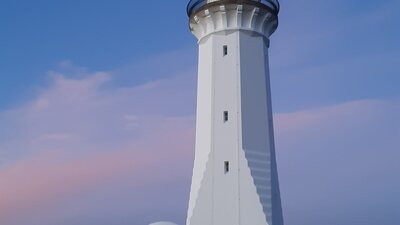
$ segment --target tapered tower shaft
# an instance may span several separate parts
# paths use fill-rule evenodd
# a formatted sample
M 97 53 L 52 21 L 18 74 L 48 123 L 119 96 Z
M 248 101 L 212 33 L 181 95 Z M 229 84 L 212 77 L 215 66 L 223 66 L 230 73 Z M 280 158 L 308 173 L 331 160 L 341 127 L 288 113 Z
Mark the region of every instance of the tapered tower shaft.
M 274 1 L 232 0 L 210 1 L 193 1 L 189 4 L 190 26 L 193 33 L 199 40 L 199 63 L 195 160 L 187 221 L 187 225 L 283 225 L 283 221 L 275 154 L 268 58 L 269 36 L 275 31 L 277 24 L 278 3 Z

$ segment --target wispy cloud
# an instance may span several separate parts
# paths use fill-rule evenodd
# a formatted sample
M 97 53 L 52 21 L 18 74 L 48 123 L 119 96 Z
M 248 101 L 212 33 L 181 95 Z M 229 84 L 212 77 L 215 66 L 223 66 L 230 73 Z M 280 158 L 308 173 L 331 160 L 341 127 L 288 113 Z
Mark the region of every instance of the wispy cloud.
M 154 192 L 162 192 L 162 186 L 156 187 L 161 183 L 180 178 L 189 181 L 193 156 L 194 120 L 193 113 L 180 108 L 179 104 L 187 106 L 194 100 L 193 87 L 193 80 L 183 76 L 160 80 L 137 86 L 127 87 L 103 88 L 114 77 L 110 74 L 94 73 L 80 79 L 69 79 L 60 74 L 53 76 L 53 84 L 42 90 L 35 99 L 19 108 L 4 112 L 0 116 L 0 120 L 4 121 L 8 120 L 8 128 L 16 129 L 10 141 L 0 148 L 1 152 L 14 157 L 13 163 L 4 164 L 0 172 L 0 187 L 0 221 L 18 221 L 42 214 L 46 210 L 56 210 L 51 206 L 71 197 L 103 186 L 130 181 Z M 329 187 L 317 183 L 327 178 L 322 173 L 329 174 L 331 178 L 322 183 L 347 182 L 345 187 L 354 188 L 364 181 L 351 179 L 354 175 L 364 176 L 368 173 L 384 174 L 397 169 L 395 161 L 387 161 L 385 157 L 397 157 L 395 149 L 400 139 L 399 126 L 400 103 L 395 100 L 358 100 L 335 105 L 288 113 L 275 114 L 276 125 L 277 147 L 281 178 L 284 204 L 288 212 L 299 211 L 297 201 L 305 202 L 308 210 L 315 210 L 314 204 L 320 207 L 330 207 L 321 203 Z M 149 211 L 164 211 L 151 204 L 151 195 L 140 189 L 133 189 L 149 198 L 147 203 L 134 203 L 135 215 L 150 213 Z M 375 153 L 375 148 L 381 143 L 385 151 L 381 152 L 380 169 L 369 170 L 369 165 L 380 158 Z M 186 195 L 170 197 L 181 202 L 187 202 Z M 346 203 L 346 201 L 333 202 L 331 198 L 328 202 L 338 205 Z M 290 214 L 288 221 L 299 219 L 294 214 Z M 363 162 L 354 164 L 361 153 Z M 181 207 L 174 210 L 184 213 L 186 208 Z M 339 156 L 347 155 L 343 162 Z M 341 169 L 336 168 L 336 164 L 341 164 Z M 14 153 L 7 149 L 18 149 Z M 319 198 L 308 198 L 310 194 Z M 298 195 L 298 190 L 302 190 L 302 195 Z M 337 194 L 344 194 L 342 189 Z M 61 219 L 67 216 L 60 214 Z M 316 172 L 314 166 L 320 168 Z M 171 177 L 171 169 L 175 177 Z M 183 187 L 174 186 L 178 190 Z M 371 137 L 375 138 L 366 142 Z
M 163 181 L 166 169 L 173 169 L 184 159 L 190 158 L 194 134 L 194 120 L 192 115 L 193 109 L 179 110 L 194 104 L 188 103 L 194 95 L 194 91 L 181 84 L 193 85 L 193 78 L 181 75 L 171 79 L 160 80 L 136 86 L 111 88 L 104 87 L 112 81 L 113 76 L 107 72 L 87 73 L 79 78 L 68 78 L 61 73 L 52 71 L 49 76 L 53 80 L 48 87 L 44 87 L 33 100 L 19 107 L 0 113 L 1 128 L 0 133 L 8 133 L 1 142 L 0 152 L 5 160 L 0 168 L 0 224 L 5 224 L 22 219 L 36 209 L 44 208 L 88 189 L 110 184 L 110 180 L 134 180 L 144 186 Z
M 388 0 L 376 2 L 370 1 L 365 1 L 361 4 L 355 1 L 345 1 L 323 2 L 312 0 L 308 1 L 298 1 L 283 3 L 280 19 L 280 26 L 278 30 L 272 37 L 270 58 L 272 85 L 275 110 L 287 112 L 310 108 L 327 106 L 362 99 L 386 99 L 400 96 L 396 84 L 400 83 L 400 70 L 397 64 L 397 60 L 400 56 L 400 46 L 396 43 L 400 36 L 400 32 L 394 28 L 400 26 L 400 19 L 396 10 L 400 5 L 399 1 L 393 0 Z
M 181 118 L 171 119 L 160 121 L 159 129 L 154 131 L 151 137 L 147 136 L 136 140 L 122 150 L 115 149 L 108 153 L 100 153 L 77 157 L 73 155 L 72 151 L 79 155 L 78 149 L 68 149 L 68 152 L 54 150 L 41 152 L 37 152 L 30 157 L 18 161 L 14 164 L 0 171 L 0 194 L 0 223 L 4 224 L 8 219 L 17 218 L 38 208 L 45 207 L 72 195 L 89 189 L 108 184 L 112 181 L 122 181 L 127 178 L 135 180 L 143 185 L 150 185 L 156 180 L 160 182 L 165 181 L 162 171 L 170 168 L 182 161 L 182 157 L 188 159 L 188 154 L 186 150 L 192 147 L 191 142 L 193 134 L 193 129 L 183 129 L 176 125 L 191 123 L 190 119 Z M 171 128 L 174 132 L 168 132 Z
M 91 72 L 68 61 L 61 62 L 58 68 L 49 73 L 49 85 L 43 86 L 29 102 L 0 113 L 0 225 L 51 225 L 69 221 L 73 224 L 100 225 L 99 217 L 109 219 L 111 225 L 126 218 L 138 225 L 171 213 L 172 220 L 184 221 L 193 153 L 195 94 L 195 72 L 194 49 L 160 55 L 108 72 Z M 359 2 L 349 1 L 322 2 L 313 0 L 287 2 L 282 9 L 280 29 L 272 38 L 271 59 L 274 104 L 280 113 L 275 115 L 278 160 L 285 214 L 287 224 L 339 224 L 343 225 L 366 224 L 392 224 L 400 219 L 391 209 L 397 209 L 400 201 L 398 174 L 400 113 L 398 95 L 398 45 L 390 46 L 399 34 L 393 28 L 394 23 L 398 24 L 397 7 L 400 1 L 364 2 L 368 9 L 350 14 L 349 8 L 358 6 Z M 388 32 L 384 40 L 380 40 L 381 32 Z M 389 222 L 383 223 L 381 218 L 391 218 Z M 116 183 L 125 186 L 124 192 Z
M 400 157 L 400 100 L 375 100 L 371 99 L 354 101 L 323 107 L 290 113 L 276 114 L 277 145 L 282 193 L 286 215 L 286 223 L 291 224 L 322 224 L 329 220 L 333 224 L 349 225 L 353 224 L 370 223 L 364 218 L 367 213 L 369 220 L 378 222 L 381 218 L 391 218 L 391 221 L 398 221 L 400 218 L 389 209 L 397 207 L 400 202 L 399 195 L 400 182 L 395 178 L 400 168 L 398 161 Z M 318 211 L 318 215 L 311 213 Z

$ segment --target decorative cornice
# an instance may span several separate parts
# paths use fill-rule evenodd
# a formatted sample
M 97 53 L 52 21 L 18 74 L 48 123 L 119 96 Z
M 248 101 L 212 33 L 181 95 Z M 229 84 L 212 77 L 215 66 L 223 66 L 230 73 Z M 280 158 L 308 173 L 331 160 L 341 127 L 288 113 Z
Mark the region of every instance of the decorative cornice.
M 278 15 L 280 7 L 279 1 L 277 0 L 192 0 L 188 3 L 187 10 L 188 16 L 191 17 L 199 11 L 200 11 L 219 5 L 237 4 L 238 5 L 249 4 L 254 5 L 260 8 L 263 8 L 267 10 L 276 15 Z
M 276 29 L 278 25 L 278 20 L 277 15 L 264 7 L 261 8 L 254 4 L 220 4 L 200 10 L 190 18 L 190 29 L 200 42 L 205 37 L 211 34 L 219 32 L 240 30 L 252 32 L 252 33 L 261 35 L 268 39 L 270 36 Z

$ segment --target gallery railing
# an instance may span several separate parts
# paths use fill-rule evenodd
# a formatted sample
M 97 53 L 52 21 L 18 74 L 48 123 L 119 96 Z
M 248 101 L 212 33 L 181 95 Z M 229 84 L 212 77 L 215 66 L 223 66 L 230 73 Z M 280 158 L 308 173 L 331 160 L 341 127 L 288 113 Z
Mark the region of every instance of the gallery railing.
M 269 8 L 273 13 L 278 14 L 280 6 L 278 0 L 192 0 L 188 3 L 187 8 L 187 12 L 188 16 L 190 16 L 198 10 L 207 4 L 212 3 L 219 2 L 228 4 L 229 3 L 240 3 L 253 2 L 264 5 L 265 6 Z

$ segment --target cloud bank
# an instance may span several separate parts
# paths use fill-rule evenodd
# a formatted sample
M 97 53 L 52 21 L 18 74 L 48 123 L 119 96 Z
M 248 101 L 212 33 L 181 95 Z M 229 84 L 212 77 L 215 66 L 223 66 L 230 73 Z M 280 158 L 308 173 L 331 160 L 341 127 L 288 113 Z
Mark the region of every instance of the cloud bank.
M 194 82 L 190 77 L 181 75 L 170 79 L 154 81 L 139 86 L 107 88 L 107 83 L 112 81 L 113 75 L 105 73 L 90 73 L 80 79 L 74 79 L 52 72 L 50 76 L 52 80 L 51 85 L 45 88 L 30 102 L 20 107 L 0 114 L 0 122 L 8 124 L 0 129 L 4 134 L 10 129 L 8 141 L 2 142 L 1 153 L 9 159 L 7 163 L 3 163 L 0 172 L 0 223 L 9 225 L 29 223 L 50 224 L 59 221 L 84 221 L 95 224 L 100 221 L 111 221 L 113 215 L 123 212 L 138 225 L 165 218 L 179 222 L 183 222 L 186 208 L 194 149 L 194 113 L 184 113 L 179 107 L 187 107 L 194 98 Z M 400 106 L 399 101 L 371 100 L 352 101 L 336 105 L 294 112 L 275 114 L 278 158 L 281 180 L 282 192 L 287 224 L 313 224 L 322 223 L 322 217 L 309 218 L 313 211 L 323 208 L 327 211 L 333 211 L 338 207 L 343 214 L 348 210 L 359 213 L 383 206 L 379 201 L 382 193 L 375 197 L 369 195 L 379 190 L 384 192 L 388 199 L 396 193 L 400 184 L 395 181 L 396 172 L 400 169 L 396 159 L 400 157 L 398 150 L 400 136 L 399 125 Z M 120 200 L 99 206 L 94 203 L 105 196 L 86 197 L 98 192 L 112 196 L 119 196 L 118 190 L 122 184 L 126 189 L 125 195 L 132 199 Z M 333 221 L 345 218 L 350 215 L 323 215 Z M 174 195 L 168 196 L 163 195 L 167 185 Z M 71 209 L 77 205 L 87 205 L 78 212 Z M 120 201 L 130 205 L 130 210 L 125 206 L 115 207 Z M 65 207 L 60 205 L 68 204 L 70 213 L 62 213 Z M 82 211 L 92 215 L 91 220 L 81 215 Z M 110 216 L 94 216 L 103 210 Z M 168 208 L 169 203 L 177 201 L 173 208 Z M 362 223 L 363 217 L 351 219 Z M 67 202 L 82 195 L 83 199 Z M 44 217 L 50 211 L 53 217 Z M 351 224 L 339 220 L 340 224 Z
M 0 121 L 5 125 L 0 128 L 0 133 L 4 134 L 0 147 L 0 152 L 4 156 L 0 171 L 0 195 L 0 223 L 4 224 L 15 220 L 19 220 L 39 208 L 48 207 L 57 202 L 95 187 L 129 179 L 140 185 L 155 185 L 169 179 L 179 179 L 182 174 L 172 174 L 164 170 L 176 171 L 181 166 L 191 164 L 188 160 L 193 153 L 194 122 L 192 114 L 185 114 L 181 107 L 191 105 L 188 101 L 194 90 L 181 88 L 182 83 L 191 84 L 190 77 L 180 76 L 167 80 L 160 80 L 133 87 L 107 88 L 106 84 L 112 81 L 112 75 L 105 73 L 88 73 L 83 79 L 71 79 L 62 74 L 51 72 L 49 76 L 52 83 L 41 90 L 32 101 L 20 107 L 0 113 Z

